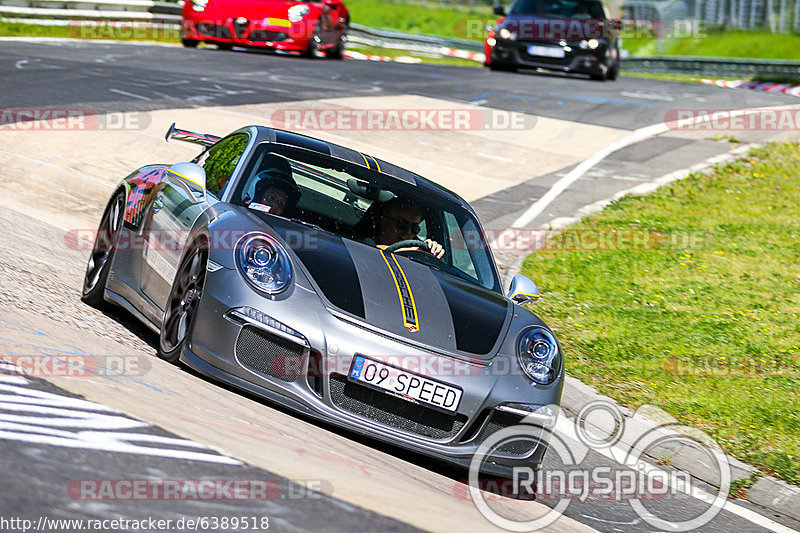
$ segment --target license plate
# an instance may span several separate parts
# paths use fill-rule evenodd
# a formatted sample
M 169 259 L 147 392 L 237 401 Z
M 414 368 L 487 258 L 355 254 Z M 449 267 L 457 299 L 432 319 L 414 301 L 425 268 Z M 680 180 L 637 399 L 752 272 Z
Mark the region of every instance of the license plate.
M 565 58 L 565 52 L 563 48 L 557 47 L 550 47 L 544 46 L 532 45 L 528 47 L 528 54 L 534 56 L 540 56 L 558 58 Z
M 451 412 L 456 412 L 462 395 L 462 390 L 452 386 L 361 356 L 356 356 L 353 361 L 349 376 L 351 380 L 393 393 L 409 401 L 427 404 Z

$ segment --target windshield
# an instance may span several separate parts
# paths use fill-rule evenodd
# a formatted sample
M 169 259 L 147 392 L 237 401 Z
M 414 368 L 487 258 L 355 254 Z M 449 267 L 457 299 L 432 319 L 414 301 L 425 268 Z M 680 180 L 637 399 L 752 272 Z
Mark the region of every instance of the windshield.
M 257 147 L 233 193 L 230 203 L 246 206 L 264 218 L 276 215 L 349 239 L 382 248 L 392 244 L 380 230 L 388 225 L 405 231 L 407 238 L 423 241 L 430 238 L 443 246 L 445 253 L 439 260 L 417 248 L 398 250 L 398 254 L 498 292 L 500 287 L 485 238 L 474 215 L 445 196 L 435 197 L 429 188 L 419 187 L 345 161 L 298 148 L 263 144 Z M 414 211 L 404 217 L 388 218 L 389 207 L 397 204 L 410 205 Z M 294 186 L 298 195 L 291 192 Z
M 547 18 L 600 19 L 604 19 L 605 15 L 601 2 L 594 1 L 560 0 L 516 0 L 512 5 L 509 11 L 509 16 L 526 16 Z

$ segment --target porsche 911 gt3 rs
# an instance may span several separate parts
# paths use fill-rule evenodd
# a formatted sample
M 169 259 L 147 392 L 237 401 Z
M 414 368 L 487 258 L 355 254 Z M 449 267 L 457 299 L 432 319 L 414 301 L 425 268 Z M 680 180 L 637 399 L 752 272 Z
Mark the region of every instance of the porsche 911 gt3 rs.
M 167 361 L 180 361 L 210 377 L 324 421 L 466 468 L 481 443 L 496 431 L 526 419 L 552 419 L 552 412 L 542 407 L 560 403 L 564 371 L 561 349 L 552 331 L 523 304 L 538 299 L 538 289 L 530 279 L 518 274 L 505 294 L 483 230 L 472 208 L 459 196 L 418 175 L 367 154 L 296 133 L 258 126 L 244 127 L 223 138 L 173 128 L 166 136 L 204 145 L 202 153 L 191 162 L 140 167 L 121 182 L 106 207 L 87 266 L 82 299 L 95 307 L 113 303 L 126 309 L 159 335 L 158 355 Z M 387 221 L 415 237 L 387 245 L 356 231 L 379 210 L 400 200 L 416 208 L 420 219 Z M 505 443 L 481 467 L 484 472 L 507 475 L 514 466 L 537 467 L 547 446 L 538 439 Z M 433 241 L 442 245 L 444 255 L 428 253 Z

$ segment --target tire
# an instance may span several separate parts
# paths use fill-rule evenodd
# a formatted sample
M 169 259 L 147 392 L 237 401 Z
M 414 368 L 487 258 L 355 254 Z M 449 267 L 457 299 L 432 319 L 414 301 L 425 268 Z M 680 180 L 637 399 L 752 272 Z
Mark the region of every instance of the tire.
M 198 46 L 199 42 L 198 40 L 181 38 L 181 41 L 182 45 L 187 48 L 195 48 Z
M 620 66 L 620 62 L 621 61 L 617 60 L 608 72 L 607 77 L 608 80 L 612 80 L 613 81 L 617 79 L 619 74 Z
M 232 44 L 224 43 L 217 43 L 217 46 L 218 50 L 227 51 L 231 51 L 233 47 L 233 45 Z
M 607 74 L 591 74 L 590 76 L 592 80 L 604 82 L 607 78 Z
M 513 72 L 517 72 L 517 67 L 516 67 L 503 63 L 490 62 L 489 66 L 490 70 L 494 71 Z
M 311 59 L 319 57 L 319 53 L 321 40 L 319 33 L 320 33 L 320 24 L 321 23 L 317 22 L 312 33 L 309 43 L 308 48 L 301 53 L 302 57 Z
M 198 309 L 204 286 L 208 256 L 207 244 L 203 241 L 193 243 L 186 251 L 181 261 L 171 288 L 159 334 L 158 356 L 162 359 L 173 363 L 177 362 L 189 336 Z
M 90 256 L 87 262 L 87 266 L 83 284 L 81 300 L 85 303 L 96 308 L 102 308 L 106 306 L 104 295 L 108 278 L 119 238 L 119 233 L 122 228 L 125 210 L 125 195 L 124 191 L 118 191 L 107 206 L 100 223 Z
M 349 30 L 349 26 L 347 26 L 339 38 L 336 47 L 327 52 L 326 58 L 331 59 L 336 59 L 338 60 L 343 59 L 347 40 L 347 34 Z

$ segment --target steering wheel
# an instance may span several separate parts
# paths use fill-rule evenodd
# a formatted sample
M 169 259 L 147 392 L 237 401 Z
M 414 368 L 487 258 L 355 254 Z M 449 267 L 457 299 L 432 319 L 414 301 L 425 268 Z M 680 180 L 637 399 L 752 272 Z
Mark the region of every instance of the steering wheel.
M 405 240 L 399 241 L 388 246 L 383 250 L 386 252 L 394 252 L 400 249 L 405 248 L 416 248 L 420 250 L 425 252 L 430 253 L 430 248 L 427 242 L 416 239 Z

